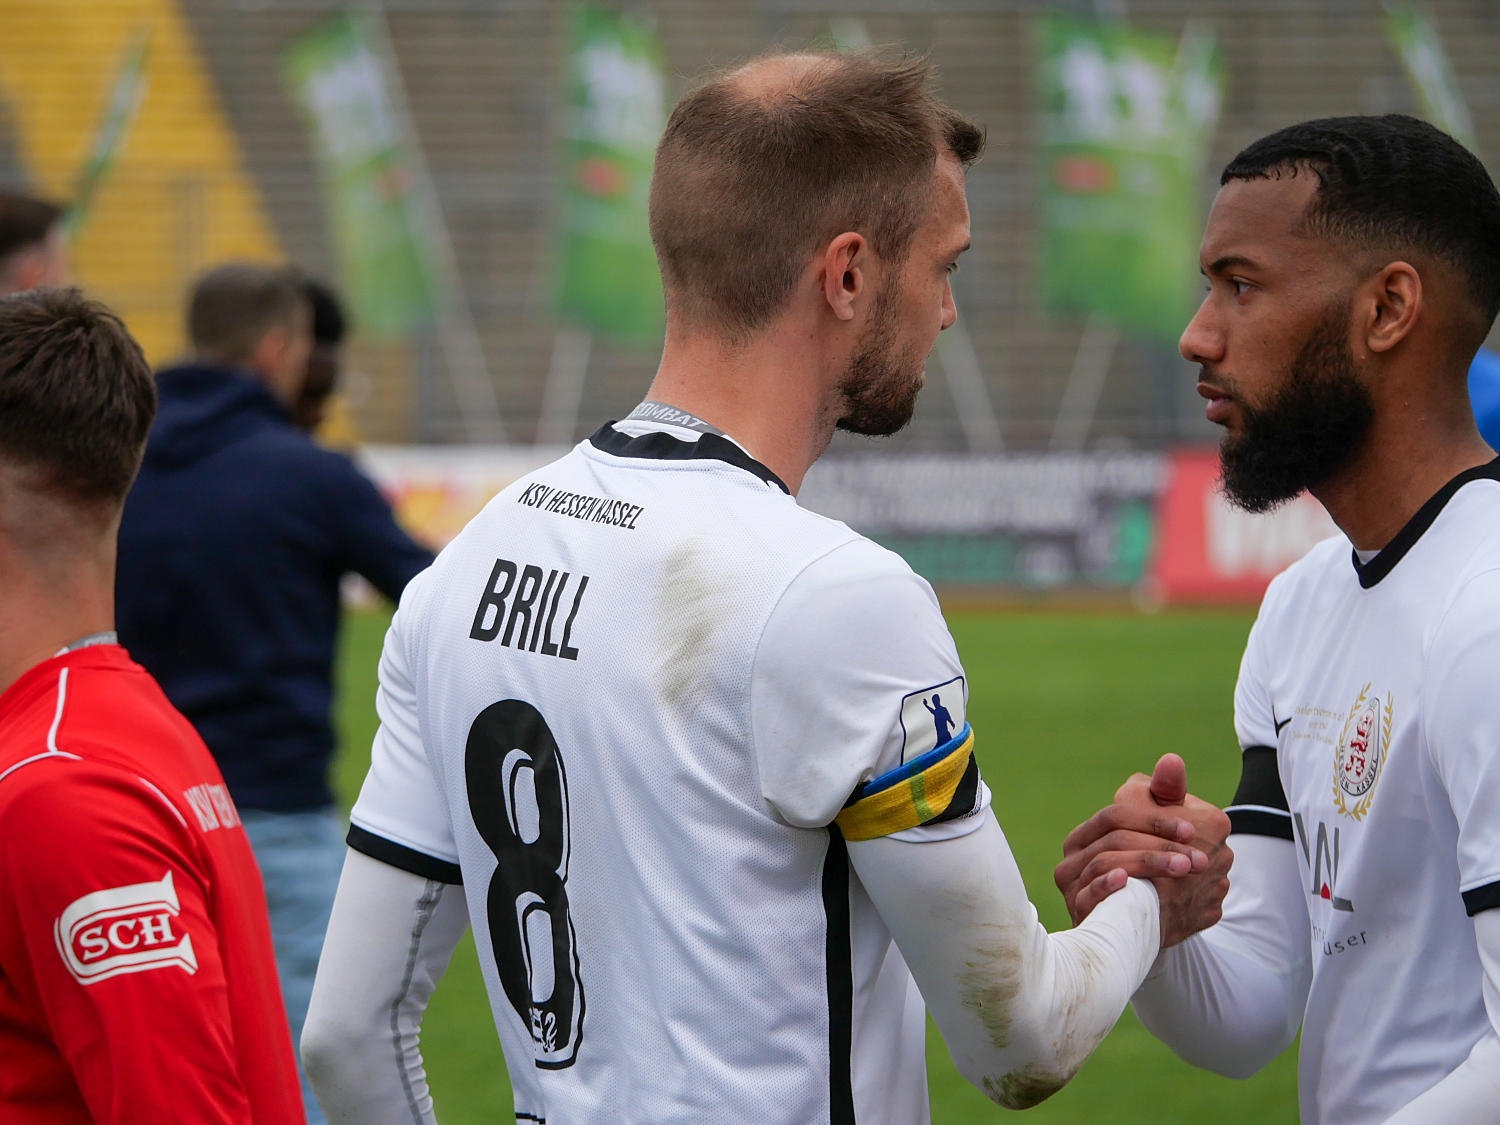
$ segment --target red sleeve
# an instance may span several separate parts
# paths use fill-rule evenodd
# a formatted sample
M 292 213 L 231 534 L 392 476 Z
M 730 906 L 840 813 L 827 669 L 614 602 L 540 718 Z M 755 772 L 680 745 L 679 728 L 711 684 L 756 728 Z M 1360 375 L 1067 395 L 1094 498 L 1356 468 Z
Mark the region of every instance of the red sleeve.
M 62 761 L 31 765 L 8 781 L 11 791 L 0 796 L 0 909 L 12 915 L 5 926 L 20 944 L 9 951 L 22 965 L 13 982 L 64 1058 L 95 1122 L 101 1125 L 250 1125 L 250 1106 L 239 1076 L 219 940 L 211 918 L 201 843 L 162 795 L 125 772 L 88 762 Z

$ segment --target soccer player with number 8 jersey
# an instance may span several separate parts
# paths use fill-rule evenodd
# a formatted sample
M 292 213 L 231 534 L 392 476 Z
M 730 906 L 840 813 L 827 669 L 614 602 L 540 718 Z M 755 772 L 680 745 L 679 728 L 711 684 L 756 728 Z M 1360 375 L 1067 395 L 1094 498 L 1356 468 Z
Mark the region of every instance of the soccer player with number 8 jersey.
M 928 1119 L 923 1040 L 929 1007 L 962 1072 L 1000 1105 L 1028 1107 L 1062 1087 L 1111 1027 L 1159 950 L 1216 918 L 1228 860 L 1224 814 L 1196 803 L 1166 818 L 1183 844 L 1134 864 L 1105 877 L 1114 893 L 1081 928 L 1051 936 L 1040 926 L 990 804 L 966 714 L 970 688 L 932 591 L 898 556 L 795 503 L 796 490 L 835 430 L 890 434 L 910 420 L 929 350 L 956 315 L 949 278 L 970 240 L 964 169 L 980 154 L 983 134 L 929 93 L 926 63 L 864 55 L 773 55 L 705 82 L 676 106 L 656 154 L 650 220 L 667 299 L 666 350 L 644 404 L 500 493 L 406 591 L 383 648 L 373 764 L 353 813 L 346 863 L 302 1045 L 309 1076 L 331 1118 L 377 1124 L 434 1120 L 416 1041 L 423 1007 L 462 930 L 472 926 L 521 1122 L 919 1123 Z

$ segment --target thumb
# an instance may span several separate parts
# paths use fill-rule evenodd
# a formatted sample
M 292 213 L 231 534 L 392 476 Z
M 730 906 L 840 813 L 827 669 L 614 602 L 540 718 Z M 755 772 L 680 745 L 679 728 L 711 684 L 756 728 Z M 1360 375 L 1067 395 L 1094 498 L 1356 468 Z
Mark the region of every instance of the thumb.
M 1163 755 L 1156 764 L 1151 777 L 1149 789 L 1152 797 L 1158 805 L 1183 805 L 1187 792 L 1184 760 L 1174 752 Z

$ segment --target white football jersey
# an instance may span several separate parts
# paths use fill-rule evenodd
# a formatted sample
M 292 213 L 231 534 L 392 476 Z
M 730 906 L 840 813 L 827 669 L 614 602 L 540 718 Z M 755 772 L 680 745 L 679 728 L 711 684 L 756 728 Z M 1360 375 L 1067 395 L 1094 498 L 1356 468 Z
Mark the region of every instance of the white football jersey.
M 1303 1125 L 1361 1125 L 1382 1120 L 1459 1065 L 1489 1026 L 1481 995 L 1482 974 L 1471 915 L 1500 905 L 1500 526 L 1499 461 L 1462 474 L 1430 501 L 1380 553 L 1361 565 L 1343 536 L 1325 541 L 1271 584 L 1245 651 L 1235 698 L 1236 731 L 1244 753 L 1244 775 L 1230 812 L 1235 831 L 1278 836 L 1294 841 L 1311 928 L 1312 982 L 1302 1029 L 1298 1076 Z
M 350 846 L 415 873 L 462 885 L 513 1089 L 518 1122 L 926 1122 L 923 1003 L 893 942 L 848 865 L 843 839 L 900 832 L 946 839 L 983 824 L 989 798 L 968 750 L 965 675 L 931 589 L 901 559 L 837 523 L 800 508 L 773 474 L 725 437 L 652 420 L 608 425 L 563 458 L 504 489 L 406 591 L 384 647 L 372 768 L 353 813 Z M 851 796 L 881 778 L 880 807 L 858 824 Z M 931 771 L 905 781 L 941 757 L 949 782 Z

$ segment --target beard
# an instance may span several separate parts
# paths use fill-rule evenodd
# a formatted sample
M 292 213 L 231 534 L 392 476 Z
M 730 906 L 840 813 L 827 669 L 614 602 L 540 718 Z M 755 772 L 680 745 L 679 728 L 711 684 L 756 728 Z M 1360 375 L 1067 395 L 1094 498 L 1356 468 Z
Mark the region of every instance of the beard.
M 1212 379 L 1205 370 L 1205 380 L 1228 391 L 1239 403 L 1244 425 L 1239 435 L 1225 435 L 1220 447 L 1223 491 L 1232 504 L 1250 513 L 1264 513 L 1327 480 L 1356 457 L 1369 435 L 1375 412 L 1370 393 L 1358 380 L 1358 369 L 1347 339 L 1349 306 L 1342 304 L 1330 308 L 1310 332 L 1274 394 L 1262 405 L 1254 408 L 1237 396 L 1232 381 Z
M 860 339 L 840 385 L 844 409 L 836 424 L 838 429 L 865 436 L 887 436 L 897 433 L 909 423 L 914 413 L 916 399 L 923 382 L 923 358 L 910 347 L 901 348 L 896 344 L 895 292 L 888 287 L 877 296 L 870 321 Z

